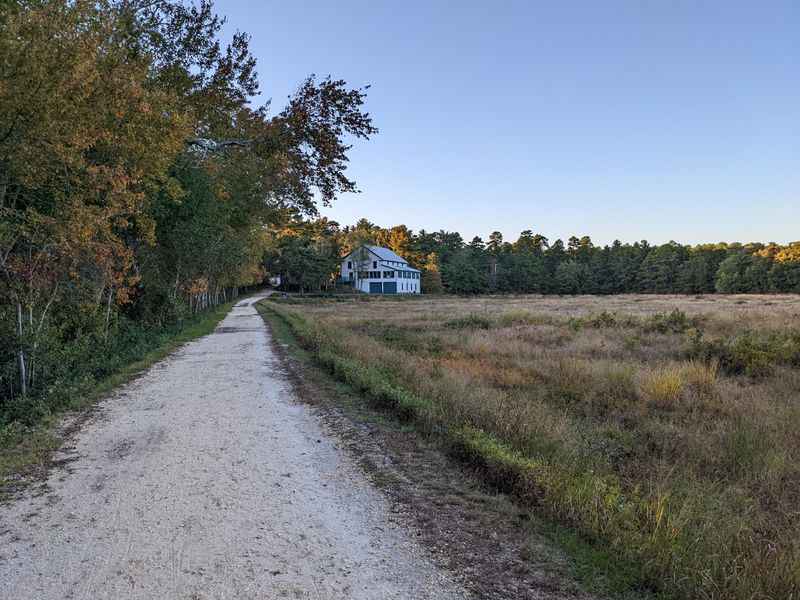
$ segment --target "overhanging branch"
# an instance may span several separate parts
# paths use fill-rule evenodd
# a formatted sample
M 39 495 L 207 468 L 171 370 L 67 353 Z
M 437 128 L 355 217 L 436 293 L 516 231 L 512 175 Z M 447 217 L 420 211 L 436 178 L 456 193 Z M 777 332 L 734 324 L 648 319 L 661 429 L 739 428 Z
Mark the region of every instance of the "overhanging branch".
M 187 145 L 208 152 L 216 152 L 221 151 L 230 147 L 248 147 L 254 143 L 254 140 L 221 140 L 219 141 L 206 138 L 194 138 L 187 140 Z

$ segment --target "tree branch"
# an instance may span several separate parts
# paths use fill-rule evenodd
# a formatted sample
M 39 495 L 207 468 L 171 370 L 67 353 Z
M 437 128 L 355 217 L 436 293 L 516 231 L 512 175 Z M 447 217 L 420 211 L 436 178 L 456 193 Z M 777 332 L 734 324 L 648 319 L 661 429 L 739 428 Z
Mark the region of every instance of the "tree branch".
M 188 145 L 204 151 L 213 152 L 221 151 L 230 147 L 250 147 L 254 142 L 254 140 L 221 140 L 219 141 L 206 138 L 194 138 L 187 140 L 187 145 Z

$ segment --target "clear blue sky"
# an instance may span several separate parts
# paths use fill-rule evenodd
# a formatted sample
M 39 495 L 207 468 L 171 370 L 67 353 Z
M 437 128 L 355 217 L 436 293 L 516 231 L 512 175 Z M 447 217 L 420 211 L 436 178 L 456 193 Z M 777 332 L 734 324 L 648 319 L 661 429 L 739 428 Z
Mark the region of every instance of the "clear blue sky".
M 511 242 L 526 228 L 554 238 L 588 234 L 598 243 L 647 239 L 652 242 L 787 241 L 800 239 L 800 2 L 668 0 L 548 2 L 348 1 L 269 1 L 217 0 L 217 11 L 228 16 L 228 28 L 250 32 L 264 94 L 277 110 L 307 73 L 332 74 L 356 86 L 371 84 L 368 106 L 381 133 L 353 149 L 350 171 L 364 193 L 344 196 L 322 213 L 346 225 L 363 216 L 383 226 L 404 223 L 415 230 L 457 230 L 467 239 L 499 229 Z

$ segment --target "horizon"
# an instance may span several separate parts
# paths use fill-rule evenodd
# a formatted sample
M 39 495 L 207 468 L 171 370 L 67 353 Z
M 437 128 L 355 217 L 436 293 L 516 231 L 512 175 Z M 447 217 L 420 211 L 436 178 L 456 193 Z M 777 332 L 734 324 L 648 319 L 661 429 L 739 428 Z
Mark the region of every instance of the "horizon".
M 320 213 L 343 224 L 364 217 L 379 224 L 404 223 L 415 231 L 437 227 L 460 232 L 467 239 L 499 229 L 508 239 L 527 229 L 558 233 L 557 237 L 585 234 L 604 245 L 616 239 L 695 244 L 722 240 L 794 242 L 800 187 L 800 85 L 794 68 L 800 49 L 800 6 L 786 1 L 756 6 L 742 2 L 646 4 L 625 1 L 607 5 L 570 4 L 555 6 L 508 2 L 497 8 L 470 1 L 455 11 L 444 2 L 413 3 L 397 7 L 356 2 L 253 5 L 242 0 L 222 0 L 216 6 L 227 18 L 226 35 L 238 29 L 250 33 L 263 91 L 255 105 L 272 98 L 275 113 L 307 74 L 331 75 L 355 86 L 371 85 L 366 106 L 381 131 L 369 141 L 357 141 L 351 152 L 348 172 L 363 193 L 344 195 Z

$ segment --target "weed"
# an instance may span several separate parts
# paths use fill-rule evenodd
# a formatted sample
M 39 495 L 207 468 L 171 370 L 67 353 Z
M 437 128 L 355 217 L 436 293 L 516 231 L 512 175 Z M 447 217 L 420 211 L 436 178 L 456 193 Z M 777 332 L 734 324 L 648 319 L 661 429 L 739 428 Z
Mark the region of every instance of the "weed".
M 663 409 L 672 409 L 679 403 L 686 387 L 686 380 L 683 368 L 675 366 L 663 366 L 644 373 L 640 385 L 643 397 L 654 406 Z
M 646 320 L 643 325 L 644 331 L 653 331 L 664 334 L 667 333 L 684 333 L 692 328 L 696 328 L 698 319 L 689 317 L 686 313 L 678 309 L 675 309 L 668 313 L 657 313 Z
M 484 316 L 472 313 L 464 316 L 455 318 L 445 321 L 444 326 L 451 329 L 490 329 L 493 325 L 491 320 Z
M 699 332 L 690 336 L 688 354 L 693 357 L 706 361 L 716 361 L 726 373 L 736 375 L 744 375 L 754 378 L 764 378 L 773 374 L 776 365 L 783 364 L 791 366 L 800 366 L 800 333 L 791 330 L 782 332 L 767 332 L 744 331 L 730 338 L 707 339 Z
M 683 366 L 683 371 L 687 386 L 690 388 L 702 398 L 711 398 L 715 395 L 719 369 L 717 361 L 712 360 L 708 362 L 690 361 Z

